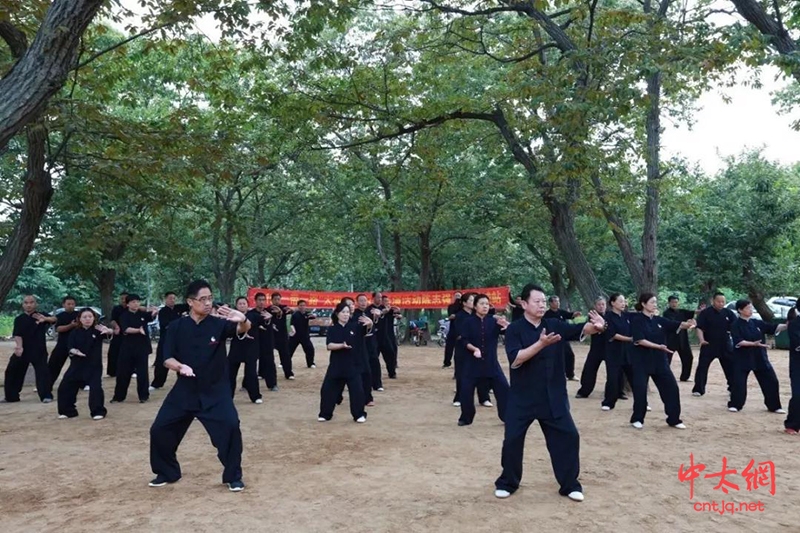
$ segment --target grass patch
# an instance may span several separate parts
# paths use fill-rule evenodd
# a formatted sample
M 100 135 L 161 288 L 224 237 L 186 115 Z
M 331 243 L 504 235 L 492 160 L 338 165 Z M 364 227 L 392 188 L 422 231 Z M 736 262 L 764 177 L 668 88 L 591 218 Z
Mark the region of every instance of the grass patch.
M 14 317 L 4 315 L 0 315 L 0 337 L 10 337 L 12 333 L 13 327 Z

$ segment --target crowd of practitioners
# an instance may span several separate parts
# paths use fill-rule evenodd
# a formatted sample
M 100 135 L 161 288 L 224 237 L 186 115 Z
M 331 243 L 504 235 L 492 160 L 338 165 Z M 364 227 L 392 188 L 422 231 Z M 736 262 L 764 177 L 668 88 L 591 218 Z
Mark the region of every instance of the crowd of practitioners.
M 639 294 L 634 312 L 627 311 L 627 299 L 619 293 L 597 299 L 584 324 L 569 322 L 581 314 L 564 311 L 557 297 L 547 297 L 541 287 L 530 284 L 509 305 L 510 320 L 497 314 L 487 294 L 457 293 L 448 312 L 450 322 L 443 367 L 454 365 L 455 393 L 453 404 L 461 409 L 458 426 L 470 426 L 476 415 L 475 396 L 484 407 L 494 407 L 489 395 L 493 391 L 498 417 L 505 423 L 501 475 L 496 482 L 496 497 L 507 498 L 520 486 L 525 436 L 530 425 L 538 419 L 546 441 L 561 494 L 582 502 L 578 457 L 579 435 L 570 413 L 566 382 L 575 379 L 575 357 L 568 342 L 592 338 L 576 398 L 589 398 L 596 385 L 599 367 L 605 362 L 606 380 L 600 408 L 610 412 L 633 391 L 631 426 L 642 430 L 648 410 L 647 386 L 651 380 L 660 394 L 669 426 L 685 430 L 677 381 L 669 365 L 676 351 L 681 359 L 680 381 L 690 382 L 693 356 L 686 331 L 696 329 L 701 352 L 694 380 L 693 396 L 705 395 L 709 367 L 716 358 L 724 371 L 729 393 L 728 411 L 737 412 L 744 408 L 750 371 L 756 376 L 768 411 L 783 414 L 776 374 L 768 358 L 766 337 L 789 329 L 792 394 L 784 431 L 795 436 L 800 430 L 800 321 L 794 308 L 786 324 L 771 324 L 754 318 L 752 302 L 737 300 L 733 314 L 721 293 L 714 294 L 711 307 L 693 310 L 681 309 L 677 297 L 669 297 L 668 308 L 660 314 L 655 294 Z M 90 415 L 97 421 L 107 416 L 102 385 L 104 339 L 110 339 L 106 373 L 116 381 L 111 402 L 125 402 L 130 381 L 135 377 L 138 402 L 148 402 L 150 393 L 163 387 L 171 370 L 178 379 L 162 404 L 151 430 L 151 466 L 156 476 L 149 485 L 157 487 L 176 482 L 181 476 L 175 452 L 190 423 L 197 418 L 206 428 L 224 466 L 223 480 L 233 492 L 242 490 L 241 459 L 242 441 L 234 401 L 240 368 L 244 367 L 242 385 L 252 403 L 262 404 L 261 379 L 269 391 L 279 391 L 275 352 L 285 379 L 294 380 L 292 358 L 298 347 L 302 347 L 307 369 L 317 368 L 309 324 L 315 317 L 301 299 L 295 309 L 282 304 L 280 293 L 256 294 L 254 307 L 242 296 L 232 306 L 214 304 L 210 286 L 200 279 L 189 286 L 180 305 L 174 292 L 167 293 L 161 308 L 143 308 L 139 295 L 122 293 L 106 327 L 90 307 L 77 309 L 75 299 L 67 296 L 57 317 L 38 311 L 35 296 L 24 297 L 22 314 L 14 320 L 15 350 L 5 371 L 4 402 L 18 402 L 28 366 L 33 365 L 39 399 L 46 404 L 67 361 L 71 361 L 57 389 L 59 419 L 79 416 L 75 401 L 80 390 L 87 390 Z M 367 421 L 367 408 L 375 405 L 374 392 L 384 391 L 382 357 L 389 380 L 397 377 L 397 345 L 393 324 L 402 312 L 379 292 L 343 299 L 333 311 L 325 342 L 330 359 L 320 392 L 319 422 L 331 420 L 347 386 L 351 418 L 359 424 Z M 149 380 L 149 360 L 152 350 L 148 326 L 157 316 L 161 333 L 156 349 L 153 381 Z M 499 362 L 498 345 L 502 335 L 510 367 L 510 385 Z M 45 332 L 53 326 L 59 338 L 48 358 Z

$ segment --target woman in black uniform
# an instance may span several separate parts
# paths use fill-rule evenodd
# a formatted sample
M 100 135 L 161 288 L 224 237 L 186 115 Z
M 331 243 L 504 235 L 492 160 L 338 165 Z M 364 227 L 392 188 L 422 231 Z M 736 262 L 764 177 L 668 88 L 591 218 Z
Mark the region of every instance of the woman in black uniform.
M 694 320 L 679 322 L 668 320 L 656 315 L 657 309 L 657 297 L 651 293 L 643 293 L 639 297 L 635 308 L 641 312 L 631 316 L 631 334 L 634 346 L 632 354 L 634 406 L 631 423 L 634 428 L 642 429 L 647 408 L 647 388 L 648 378 L 652 379 L 664 403 L 667 416 L 667 424 L 678 429 L 686 428 L 680 418 L 681 409 L 678 385 L 669 365 L 668 358 L 671 351 L 666 345 L 666 332 L 670 330 L 689 329 L 695 325 Z
M 257 372 L 257 366 L 259 354 L 258 332 L 248 332 L 241 335 L 238 334 L 232 338 L 228 359 L 232 398 L 235 394 L 238 372 L 241 365 L 245 365 L 243 385 L 247 391 L 251 402 L 262 405 L 263 401 L 260 390 Z M 251 324 L 258 324 L 263 316 L 256 309 L 248 310 L 248 301 L 246 297 L 239 297 L 236 301 L 236 309 L 247 317 Z
M 612 293 L 609 298 L 610 310 L 604 315 L 608 328 L 606 332 L 607 342 L 605 355 L 607 378 L 604 398 L 601 404 L 603 411 L 610 411 L 614 408 L 618 399 L 628 399 L 623 393 L 623 376 L 627 378 L 629 383 L 633 384 L 633 371 L 630 360 L 630 351 L 632 340 L 630 326 L 631 314 L 626 312 L 627 302 L 626 298 L 620 293 Z
M 78 391 L 86 384 L 90 386 L 88 401 L 91 415 L 94 420 L 101 420 L 106 416 L 107 411 L 104 405 L 104 393 L 102 387 L 102 376 L 103 370 L 102 357 L 103 335 L 110 336 L 114 334 L 113 330 L 97 323 L 97 317 L 92 309 L 84 308 L 78 313 L 79 327 L 70 332 L 67 347 L 70 359 L 70 365 L 61 382 L 58 389 L 58 410 L 60 419 L 77 417 L 76 400 Z
M 363 342 L 364 330 L 359 323 L 350 321 L 351 315 L 350 308 L 346 303 L 340 302 L 336 307 L 332 315 L 332 324 L 328 329 L 326 342 L 327 348 L 330 352 L 330 362 L 321 389 L 321 399 L 318 420 L 322 422 L 328 421 L 332 418 L 335 407 L 345 384 L 348 386 L 351 414 L 354 420 L 359 423 L 366 422 L 367 413 L 364 408 L 364 399 L 363 386 L 361 380 L 361 362 L 362 355 L 359 349 L 353 349 Z
M 751 302 L 745 299 L 741 299 L 736 302 L 736 309 L 739 316 L 733 323 L 730 330 L 733 342 L 732 373 L 733 377 L 731 395 L 728 405 L 729 412 L 737 412 L 742 410 L 746 401 L 747 389 L 747 381 L 751 370 L 755 375 L 763 394 L 766 407 L 769 411 L 780 414 L 787 413 L 782 409 L 779 392 L 779 382 L 766 353 L 765 334 L 778 334 L 787 328 L 786 324 L 772 324 L 752 318 L 754 310 Z

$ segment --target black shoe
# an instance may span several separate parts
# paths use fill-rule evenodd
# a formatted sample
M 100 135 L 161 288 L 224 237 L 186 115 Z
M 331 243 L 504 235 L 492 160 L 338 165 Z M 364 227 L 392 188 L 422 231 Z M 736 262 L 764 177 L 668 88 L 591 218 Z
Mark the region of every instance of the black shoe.
M 466 426 L 472 424 L 461 420 L 458 421 L 458 426 Z
M 233 492 L 238 492 L 242 491 L 246 488 L 245 487 L 244 483 L 240 480 L 236 481 L 234 481 L 227 484 L 230 491 Z
M 173 483 L 177 482 L 179 480 L 171 481 L 167 480 L 165 477 L 159 474 L 154 479 L 150 481 L 148 485 L 151 487 L 161 487 Z
M 139 402 L 141 404 L 145 403 L 149 401 L 149 399 L 140 399 Z
M 577 399 L 584 399 L 588 398 L 588 396 L 578 393 L 575 397 Z
M 391 375 L 390 374 L 389 379 L 397 379 L 396 373 L 395 375 Z
M 449 368 L 452 366 L 449 364 L 443 364 L 442 369 Z

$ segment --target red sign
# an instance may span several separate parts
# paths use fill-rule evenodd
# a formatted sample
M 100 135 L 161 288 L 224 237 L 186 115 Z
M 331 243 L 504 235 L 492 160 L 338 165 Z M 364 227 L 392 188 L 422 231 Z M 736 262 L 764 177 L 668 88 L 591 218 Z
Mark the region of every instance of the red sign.
M 388 296 L 392 305 L 404 309 L 444 309 L 453 302 L 453 293 L 458 292 L 473 292 L 485 294 L 489 297 L 490 303 L 499 309 L 504 307 L 508 302 L 509 286 L 499 287 L 438 291 L 422 291 L 382 292 L 382 294 Z M 248 288 L 248 301 L 251 306 L 255 306 L 255 295 L 260 292 L 265 294 L 269 303 L 270 295 L 274 292 L 280 293 L 282 298 L 282 305 L 296 306 L 299 300 L 306 300 L 308 308 L 317 308 L 332 309 L 345 297 L 355 298 L 359 293 L 347 292 L 330 292 L 266 288 Z M 371 292 L 365 293 L 370 301 L 372 301 Z

